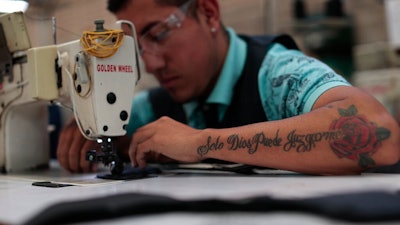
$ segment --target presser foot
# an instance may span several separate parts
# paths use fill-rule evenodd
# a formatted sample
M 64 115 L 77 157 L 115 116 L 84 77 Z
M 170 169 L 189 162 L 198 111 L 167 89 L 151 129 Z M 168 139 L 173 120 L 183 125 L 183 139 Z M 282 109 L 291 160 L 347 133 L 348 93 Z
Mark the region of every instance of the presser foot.
M 123 163 L 118 156 L 115 149 L 112 141 L 111 138 L 102 138 L 97 140 L 97 141 L 101 146 L 101 152 L 97 152 L 96 150 L 90 150 L 86 152 L 86 159 L 87 161 L 96 163 L 100 162 L 104 164 L 105 166 L 110 167 L 110 171 L 112 175 L 119 175 L 123 173 L 124 167 Z
M 96 163 L 100 162 L 104 164 L 105 166 L 110 168 L 110 170 L 111 174 L 116 175 L 122 174 L 123 170 L 124 170 L 124 166 L 122 162 L 114 158 L 118 158 L 118 156 L 114 155 L 110 155 L 102 153 L 97 153 L 96 150 L 91 150 L 86 153 L 86 160 L 92 162 Z
M 131 168 L 125 169 L 123 162 L 119 160 L 118 156 L 114 153 L 104 152 L 99 153 L 95 150 L 91 150 L 86 153 L 86 159 L 91 162 L 102 162 L 106 166 L 110 167 L 110 173 L 98 174 L 97 178 L 113 180 L 130 180 L 147 178 L 161 173 L 160 169 L 154 168 L 145 168 L 147 169 Z
M 119 157 L 115 149 L 111 138 L 102 138 L 97 141 L 101 146 L 101 151 L 99 152 L 95 150 L 91 150 L 86 152 L 86 160 L 90 162 L 99 163 L 103 163 L 105 166 L 110 167 L 110 173 L 106 174 L 98 174 L 97 177 L 103 179 L 122 180 L 126 180 L 139 179 L 151 177 L 161 173 L 159 169 L 150 167 L 145 169 L 134 168 L 130 168 L 126 169 L 122 161 Z

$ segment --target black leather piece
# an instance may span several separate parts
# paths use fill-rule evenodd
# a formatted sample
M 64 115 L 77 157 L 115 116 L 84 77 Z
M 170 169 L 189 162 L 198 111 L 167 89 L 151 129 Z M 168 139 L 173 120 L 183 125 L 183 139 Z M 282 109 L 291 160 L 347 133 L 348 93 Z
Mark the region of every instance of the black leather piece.
M 235 200 L 210 199 L 198 200 L 180 200 L 169 197 L 156 195 L 132 193 L 126 193 L 85 200 L 65 202 L 49 206 L 24 223 L 28 225 L 66 224 L 71 223 L 103 220 L 123 217 L 173 212 L 189 212 L 198 213 L 205 212 L 209 213 L 232 212 L 257 212 L 261 213 L 274 212 L 295 212 L 312 214 L 338 220 L 357 222 L 367 222 L 400 221 L 400 195 L 396 193 L 391 193 L 380 191 L 339 194 L 333 194 L 321 197 L 317 197 L 302 199 L 275 199 L 268 196 L 261 196 Z

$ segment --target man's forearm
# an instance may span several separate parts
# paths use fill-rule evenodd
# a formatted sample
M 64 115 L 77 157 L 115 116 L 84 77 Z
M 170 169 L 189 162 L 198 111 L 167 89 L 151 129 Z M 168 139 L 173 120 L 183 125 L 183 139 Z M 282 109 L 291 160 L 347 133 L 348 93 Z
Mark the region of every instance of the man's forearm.
M 236 128 L 221 130 L 204 130 L 210 134 L 204 136 L 203 143 L 198 145 L 196 151 L 203 158 L 215 158 L 229 160 L 237 162 L 297 171 L 309 173 L 325 173 L 329 174 L 342 173 L 341 170 L 359 172 L 369 167 L 381 164 L 381 159 L 378 164 L 374 158 L 380 158 L 384 153 L 385 144 L 393 136 L 390 127 L 381 126 L 378 122 L 369 120 L 359 112 L 355 105 L 351 105 L 347 108 L 337 108 L 336 115 L 332 113 L 332 109 L 316 110 L 308 114 L 279 121 L 260 123 Z M 313 124 L 311 129 L 307 124 Z

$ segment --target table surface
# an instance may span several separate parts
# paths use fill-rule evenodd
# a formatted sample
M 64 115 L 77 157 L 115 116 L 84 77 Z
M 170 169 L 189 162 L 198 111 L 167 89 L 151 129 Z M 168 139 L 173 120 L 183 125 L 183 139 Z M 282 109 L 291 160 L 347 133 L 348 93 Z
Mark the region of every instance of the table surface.
M 244 175 L 229 173 L 174 173 L 162 174 L 149 178 L 133 180 L 108 180 L 96 178 L 96 174 L 70 174 L 60 169 L 56 166 L 51 166 L 50 170 L 19 174 L 6 174 L 0 175 L 0 223 L 11 224 L 20 224 L 55 203 L 115 195 L 125 193 L 140 193 L 162 195 L 182 200 L 211 198 L 224 199 L 239 199 L 257 196 L 268 196 L 280 199 L 297 199 L 353 192 L 371 191 L 375 190 L 393 192 L 400 190 L 400 174 L 367 173 L 353 176 L 312 176 L 294 173 L 287 171 L 272 170 L 261 175 Z M 282 213 L 277 212 L 262 214 L 236 213 L 220 215 L 216 214 L 174 213 L 116 219 L 119 224 L 130 224 L 134 221 L 143 224 L 195 224 L 265 224 L 266 220 L 271 224 L 336 224 L 334 220 L 300 213 Z M 73 184 L 74 186 L 55 188 L 40 187 L 31 185 L 36 181 L 50 181 Z M 341 220 L 340 224 L 350 224 Z M 100 221 L 94 224 L 102 224 Z

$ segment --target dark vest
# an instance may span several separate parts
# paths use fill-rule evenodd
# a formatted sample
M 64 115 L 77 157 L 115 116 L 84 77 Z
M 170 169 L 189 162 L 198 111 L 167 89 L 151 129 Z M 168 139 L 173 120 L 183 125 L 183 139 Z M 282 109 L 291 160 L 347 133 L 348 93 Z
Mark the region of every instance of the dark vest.
M 266 114 L 263 109 L 260 97 L 258 85 L 258 75 L 259 69 L 268 49 L 268 46 L 272 43 L 279 43 L 290 49 L 298 49 L 297 46 L 291 37 L 287 35 L 282 35 L 278 36 L 240 36 L 248 45 L 248 52 L 244 69 L 237 83 L 234 88 L 234 93 L 231 104 L 228 108 L 222 121 L 215 125 L 214 128 L 224 128 L 235 127 L 260 122 L 267 121 Z M 179 121 L 183 123 L 188 123 L 181 104 L 176 104 L 164 89 L 158 87 L 150 90 L 149 96 L 156 118 L 159 118 L 163 116 L 168 116 L 175 120 Z

